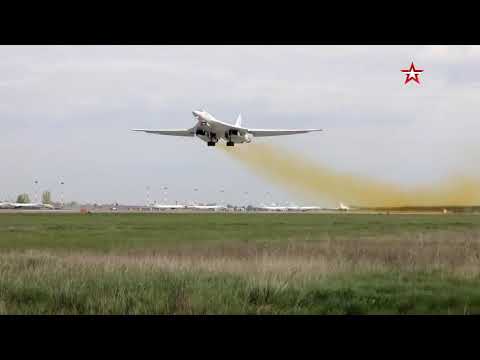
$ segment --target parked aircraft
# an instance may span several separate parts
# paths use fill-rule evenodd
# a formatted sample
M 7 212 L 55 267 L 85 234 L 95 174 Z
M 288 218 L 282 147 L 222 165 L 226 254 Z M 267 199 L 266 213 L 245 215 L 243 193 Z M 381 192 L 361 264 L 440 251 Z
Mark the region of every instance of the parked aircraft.
M 349 206 L 345 205 L 342 203 L 341 204 L 340 202 L 339 207 L 335 208 L 325 208 L 322 210 L 327 210 L 344 211 L 348 211 L 352 209 Z
M 274 204 L 270 205 L 270 206 L 262 204 L 259 206 L 255 208 L 259 210 L 274 211 L 288 211 L 288 207 L 286 206 L 278 206 Z
M 155 204 L 151 206 L 153 209 L 166 210 L 173 210 L 182 209 L 186 209 L 187 207 L 186 205 L 176 204 L 169 204 L 171 205 L 165 204 Z
M 186 207 L 187 209 L 200 210 L 212 210 L 216 211 L 225 210 L 229 209 L 225 206 L 219 205 L 199 205 L 194 204 L 190 205 L 187 205 Z
M 318 206 L 303 206 L 291 205 L 286 208 L 291 211 L 308 211 L 321 210 L 322 208 Z
M 12 209 L 14 208 L 14 204 L 13 203 L 5 202 L 0 202 L 0 209 Z
M 53 205 L 48 204 L 38 203 L 0 203 L 0 208 L 5 209 L 54 209 Z

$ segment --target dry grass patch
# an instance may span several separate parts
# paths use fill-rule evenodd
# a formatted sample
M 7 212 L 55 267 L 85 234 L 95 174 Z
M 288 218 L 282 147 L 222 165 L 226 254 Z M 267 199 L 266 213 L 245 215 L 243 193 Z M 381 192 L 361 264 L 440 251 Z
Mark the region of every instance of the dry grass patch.
M 25 252 L 11 252 L 0 254 L 0 262 L 15 262 L 34 271 L 52 271 L 56 267 L 72 266 L 79 267 L 100 267 L 113 270 L 122 269 L 152 270 L 192 272 L 200 271 L 260 277 L 274 275 L 282 278 L 286 277 L 305 278 L 352 272 L 405 271 L 442 271 L 465 276 L 477 276 L 480 272 L 480 238 L 478 234 L 438 233 L 422 233 L 414 235 L 387 236 L 357 240 L 298 241 L 272 245 L 239 243 L 213 247 L 193 247 L 179 246 L 175 249 L 150 251 L 138 249 L 129 253 L 110 253 L 106 254 L 84 251 L 69 252 L 61 251 L 30 250 Z

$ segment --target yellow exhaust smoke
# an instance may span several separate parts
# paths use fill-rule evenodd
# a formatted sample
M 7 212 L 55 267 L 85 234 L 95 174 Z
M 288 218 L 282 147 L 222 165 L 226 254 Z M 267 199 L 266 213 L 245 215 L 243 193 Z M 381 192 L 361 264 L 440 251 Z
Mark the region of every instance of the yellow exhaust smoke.
M 310 197 L 314 200 L 326 199 L 337 202 L 342 201 L 352 205 L 370 207 L 428 206 L 471 206 L 480 204 L 480 177 L 473 177 L 457 176 L 440 183 L 413 188 L 406 188 L 366 177 L 341 173 L 326 166 L 319 165 L 283 149 L 266 144 L 256 144 L 228 148 L 222 145 L 218 147 L 230 156 L 243 164 L 277 183 L 297 192 Z

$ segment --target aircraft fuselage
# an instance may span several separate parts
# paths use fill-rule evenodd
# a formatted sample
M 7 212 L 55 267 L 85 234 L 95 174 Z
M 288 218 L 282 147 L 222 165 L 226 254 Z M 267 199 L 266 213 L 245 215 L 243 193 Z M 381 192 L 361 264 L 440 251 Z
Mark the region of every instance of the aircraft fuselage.
M 234 129 L 231 124 L 228 124 L 216 119 L 214 116 L 205 111 L 193 111 L 193 115 L 197 118 L 197 123 L 195 127 L 195 135 L 202 140 L 206 142 L 210 145 L 214 145 L 221 139 L 227 143 L 227 145 L 232 145 L 235 143 L 250 143 L 254 136 L 242 129 Z

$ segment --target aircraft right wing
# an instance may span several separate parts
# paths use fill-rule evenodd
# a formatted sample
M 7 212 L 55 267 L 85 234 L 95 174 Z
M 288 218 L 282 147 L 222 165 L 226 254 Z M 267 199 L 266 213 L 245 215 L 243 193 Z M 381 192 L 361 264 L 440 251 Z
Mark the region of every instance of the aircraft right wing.
M 132 131 L 136 131 L 154 134 L 163 135 L 180 136 L 193 137 L 194 135 L 194 130 L 195 129 L 192 128 L 188 129 L 171 129 L 159 130 L 139 129 L 132 129 Z
M 256 137 L 278 136 L 283 135 L 290 135 L 294 134 L 307 133 L 317 131 L 322 131 L 322 129 L 294 129 L 290 130 L 272 129 L 248 129 L 248 132 L 252 134 Z

